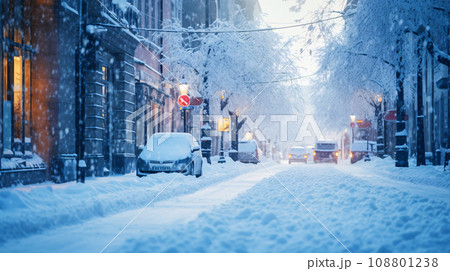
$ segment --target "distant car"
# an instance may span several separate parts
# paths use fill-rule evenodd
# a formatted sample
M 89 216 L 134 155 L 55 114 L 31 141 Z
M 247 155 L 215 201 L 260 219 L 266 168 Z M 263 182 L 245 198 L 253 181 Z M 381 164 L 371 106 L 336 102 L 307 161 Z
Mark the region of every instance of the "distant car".
M 289 164 L 291 164 L 293 162 L 302 162 L 307 163 L 308 156 L 307 151 L 304 147 L 299 146 L 295 146 L 293 147 L 292 147 L 288 156 L 289 160 Z
M 259 151 L 258 150 L 257 142 L 254 140 L 247 140 L 243 141 L 240 141 L 238 147 L 238 159 L 240 162 L 247 163 L 252 163 L 256 164 L 259 163 L 260 155 Z
M 137 168 L 136 172 L 138 177 L 142 177 L 152 173 L 165 172 L 179 172 L 188 175 L 194 175 L 199 178 L 202 174 L 202 156 L 200 147 L 196 140 L 191 134 L 185 133 L 156 133 L 151 136 L 147 144 L 138 157 L 137 162 Z
M 352 143 L 351 147 L 351 151 L 350 155 L 351 161 L 352 164 L 357 162 L 360 160 L 365 159 L 365 161 L 370 161 L 370 158 L 368 158 L 370 154 L 374 154 L 376 151 L 376 142 L 372 141 L 361 140 L 357 140 Z
M 313 154 L 314 158 L 314 163 L 321 162 L 333 162 L 337 164 L 340 150 L 339 151 L 338 145 L 336 142 L 328 141 L 318 141 L 320 142 L 316 142 Z

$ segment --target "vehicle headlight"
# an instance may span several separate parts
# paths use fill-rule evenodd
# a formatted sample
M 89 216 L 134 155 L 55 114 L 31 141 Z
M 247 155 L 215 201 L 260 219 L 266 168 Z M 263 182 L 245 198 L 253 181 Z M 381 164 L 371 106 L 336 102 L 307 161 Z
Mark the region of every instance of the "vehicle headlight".
M 191 161 L 190 157 L 186 157 L 186 158 L 175 161 L 175 165 L 178 166 L 183 166 L 183 167 L 187 166 L 190 162 Z
M 141 167 L 145 166 L 146 162 L 143 160 L 144 159 L 138 158 L 136 164 L 137 168 L 143 168 Z

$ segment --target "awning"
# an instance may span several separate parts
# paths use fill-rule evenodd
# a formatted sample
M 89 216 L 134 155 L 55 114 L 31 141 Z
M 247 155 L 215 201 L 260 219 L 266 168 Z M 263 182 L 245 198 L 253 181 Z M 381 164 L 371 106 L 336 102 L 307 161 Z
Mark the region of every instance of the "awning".
M 444 78 L 442 78 L 436 82 L 436 86 L 441 89 L 447 89 L 448 87 L 448 78 L 446 77 Z

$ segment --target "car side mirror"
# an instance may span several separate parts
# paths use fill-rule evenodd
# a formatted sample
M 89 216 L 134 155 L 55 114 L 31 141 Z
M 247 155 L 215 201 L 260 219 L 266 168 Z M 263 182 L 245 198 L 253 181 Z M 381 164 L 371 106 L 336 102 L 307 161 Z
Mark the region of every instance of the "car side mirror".
M 200 147 L 199 146 L 195 146 L 192 148 L 192 152 L 199 151 L 200 151 Z

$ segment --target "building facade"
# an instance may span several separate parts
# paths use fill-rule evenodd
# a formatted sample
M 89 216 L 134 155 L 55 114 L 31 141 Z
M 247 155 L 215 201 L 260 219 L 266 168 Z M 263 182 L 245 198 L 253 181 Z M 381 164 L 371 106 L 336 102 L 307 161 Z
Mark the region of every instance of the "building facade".
M 165 42 L 150 31 L 136 30 L 136 27 L 149 28 L 161 28 L 164 20 L 171 20 L 173 12 L 181 11 L 175 0 L 130 0 L 126 1 L 104 0 L 93 1 L 79 0 L 68 1 L 60 0 L 1 0 L 0 6 L 2 37 L 1 48 L 2 64 L 0 69 L 2 101 L 0 105 L 1 133 L 0 137 L 1 171 L 0 187 L 41 182 L 47 180 L 58 182 L 74 181 L 82 175 L 91 176 L 105 176 L 111 174 L 124 174 L 134 171 L 136 156 L 148 137 L 154 132 L 165 131 L 175 131 L 180 128 L 180 119 L 175 102 L 176 91 L 172 86 L 162 83 L 165 75 L 170 71 L 160 63 Z M 140 108 L 145 108 L 145 117 L 138 115 Z M 141 129 L 142 123 L 147 129 Z

